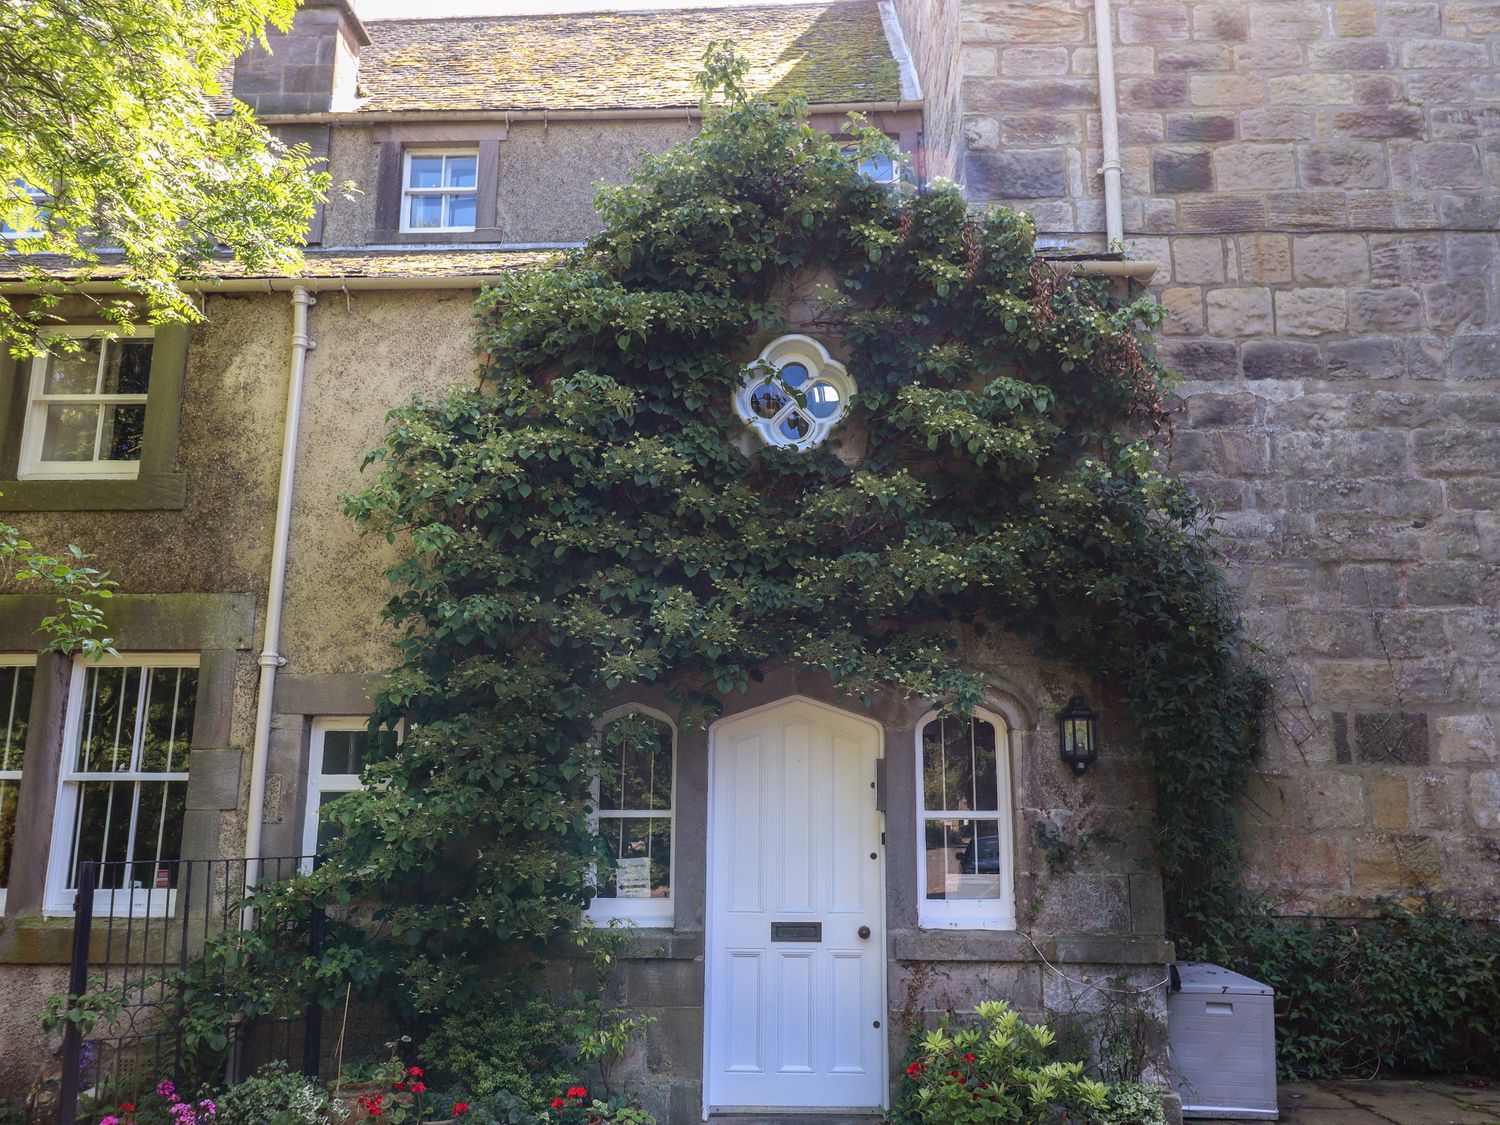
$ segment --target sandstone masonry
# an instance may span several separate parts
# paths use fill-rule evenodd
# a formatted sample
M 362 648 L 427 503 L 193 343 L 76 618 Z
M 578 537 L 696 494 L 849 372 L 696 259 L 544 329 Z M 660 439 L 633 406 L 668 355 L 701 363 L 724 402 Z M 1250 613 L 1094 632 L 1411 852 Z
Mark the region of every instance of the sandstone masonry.
M 1274 731 L 1244 809 L 1255 883 L 1292 909 L 1337 911 L 1376 894 L 1436 890 L 1485 913 L 1500 910 L 1500 514 L 1500 3 L 1495 0 L 1252 0 L 1248 2 L 1115 0 L 1115 30 L 1128 252 L 1160 262 L 1155 291 L 1167 310 L 1159 354 L 1184 379 L 1172 468 L 1189 475 L 1228 531 L 1234 578 L 1276 684 Z M 956 89 L 933 82 L 943 34 L 912 36 L 934 122 L 955 111 L 964 125 L 956 143 L 929 129 L 928 167 L 960 174 L 975 201 L 1003 202 L 1032 212 L 1042 233 L 1100 249 L 1104 227 L 1091 0 L 964 0 L 957 13 L 935 12 L 960 39 L 963 73 Z M 933 104 L 946 88 L 957 109 Z

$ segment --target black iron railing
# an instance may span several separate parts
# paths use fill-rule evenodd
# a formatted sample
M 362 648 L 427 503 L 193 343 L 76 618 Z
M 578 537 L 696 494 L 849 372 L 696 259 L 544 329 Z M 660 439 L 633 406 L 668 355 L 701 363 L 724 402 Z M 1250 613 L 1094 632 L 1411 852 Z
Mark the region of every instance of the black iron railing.
M 79 867 L 69 984 L 69 1004 L 86 1018 L 65 1025 L 58 1107 L 58 1125 L 74 1125 L 83 1109 L 137 1101 L 163 1080 L 235 1082 L 275 1059 L 315 1077 L 320 1069 L 322 1012 L 315 1002 L 294 1015 L 236 1021 L 208 1048 L 185 1038 L 185 993 L 195 965 L 202 966 L 205 949 L 261 924 L 251 908 L 251 890 L 311 868 L 312 856 L 157 861 L 143 880 L 139 864 L 89 861 Z M 277 935 L 280 941 L 302 942 L 314 958 L 321 954 L 323 911 L 314 909 L 303 933 Z

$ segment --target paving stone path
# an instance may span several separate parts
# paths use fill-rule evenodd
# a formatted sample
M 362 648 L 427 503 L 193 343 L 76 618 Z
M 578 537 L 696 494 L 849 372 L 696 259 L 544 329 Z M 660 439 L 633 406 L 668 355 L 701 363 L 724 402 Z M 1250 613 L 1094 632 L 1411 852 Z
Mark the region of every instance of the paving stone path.
M 1279 1087 L 1280 1125 L 1500 1125 L 1500 1082 L 1477 1079 L 1447 1080 L 1406 1080 L 1340 1081 L 1317 1083 L 1284 1083 Z M 1195 1125 L 1214 1125 L 1200 1118 Z

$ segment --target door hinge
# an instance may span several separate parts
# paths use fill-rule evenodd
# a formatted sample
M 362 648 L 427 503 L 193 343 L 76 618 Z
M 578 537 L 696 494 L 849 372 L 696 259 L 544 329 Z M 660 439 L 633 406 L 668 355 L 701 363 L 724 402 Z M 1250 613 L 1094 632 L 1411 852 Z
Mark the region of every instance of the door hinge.
M 880 842 L 883 847 L 886 843 L 886 833 L 882 830 L 880 838 Z
M 886 811 L 886 798 L 887 780 L 886 760 L 882 758 L 875 761 L 875 779 L 873 787 L 875 791 L 875 810 L 882 812 Z

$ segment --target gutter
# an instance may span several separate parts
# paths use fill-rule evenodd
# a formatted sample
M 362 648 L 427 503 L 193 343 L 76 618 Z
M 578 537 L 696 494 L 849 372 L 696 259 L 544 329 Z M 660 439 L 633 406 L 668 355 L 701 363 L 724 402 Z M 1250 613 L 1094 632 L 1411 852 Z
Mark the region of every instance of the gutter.
M 621 120 L 695 120 L 704 117 L 701 107 L 681 106 L 637 109 L 623 108 L 495 110 L 433 110 L 320 112 L 304 114 L 260 114 L 256 121 L 267 126 L 322 124 L 354 126 L 366 124 L 460 122 L 539 122 Z M 810 115 L 920 111 L 924 104 L 921 99 L 904 98 L 898 100 L 816 104 L 809 107 Z
M 260 668 L 253 744 L 245 845 L 247 890 L 253 888 L 258 880 L 265 798 L 274 691 L 277 671 L 287 661 L 279 652 L 300 415 L 307 356 L 316 345 L 308 333 L 308 308 L 317 302 L 306 286 L 298 284 L 292 290 L 293 327 L 280 468 L 262 651 L 257 661 Z
M 186 292 L 241 293 L 308 292 L 372 290 L 405 290 L 477 289 L 509 271 L 499 273 L 438 275 L 417 277 L 390 276 L 376 277 L 358 276 L 237 278 L 198 280 L 182 284 Z M 124 280 L 98 280 L 74 283 L 59 277 L 56 282 L 66 286 L 69 293 L 112 293 L 129 287 Z M 0 294 L 36 294 L 35 287 L 23 281 L 0 282 Z
M 1095 0 L 1094 6 L 1101 119 L 1102 159 L 1100 170 L 1104 179 L 1104 185 L 1107 246 L 1113 247 L 1123 242 L 1122 185 L 1122 168 L 1119 137 L 1117 94 L 1114 61 L 1114 43 L 1110 0 Z

